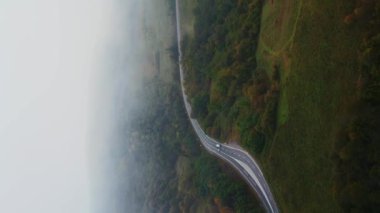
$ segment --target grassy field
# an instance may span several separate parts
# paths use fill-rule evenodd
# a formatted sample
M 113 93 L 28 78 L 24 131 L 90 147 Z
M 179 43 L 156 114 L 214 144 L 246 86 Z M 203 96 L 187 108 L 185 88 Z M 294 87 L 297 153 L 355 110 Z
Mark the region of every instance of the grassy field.
M 346 25 L 342 20 L 353 8 L 354 1 L 343 1 L 314 0 L 306 1 L 298 0 L 290 2 L 289 0 L 281 1 L 266 1 L 263 11 L 262 28 L 257 58 L 259 66 L 266 67 L 266 70 L 272 70 L 275 66 L 279 67 L 281 74 L 281 94 L 278 110 L 278 119 L 279 125 L 273 142 L 265 151 L 262 161 L 266 173 L 276 198 L 283 212 L 339 212 L 337 201 L 333 197 L 332 189 L 333 163 L 330 157 L 331 151 L 339 128 L 345 120 L 345 113 L 352 100 L 355 93 L 355 83 L 358 77 L 358 68 L 357 51 L 362 38 L 360 24 Z

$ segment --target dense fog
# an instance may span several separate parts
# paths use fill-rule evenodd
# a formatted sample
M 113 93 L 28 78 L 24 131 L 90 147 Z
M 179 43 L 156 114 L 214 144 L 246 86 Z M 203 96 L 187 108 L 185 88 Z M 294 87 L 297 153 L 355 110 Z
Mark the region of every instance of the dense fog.
M 18 0 L 0 2 L 0 103 L 0 168 L 2 172 L 0 186 L 0 212 L 76 212 L 80 213 L 93 212 L 113 212 L 104 210 L 110 208 L 108 198 L 113 199 L 109 184 L 113 179 L 113 161 L 105 161 L 112 158 L 112 141 L 120 138 L 114 135 L 116 126 L 128 119 L 128 109 L 134 101 L 133 92 L 139 83 L 141 50 L 139 35 L 141 27 L 141 1 L 133 0 L 113 1 L 95 0 L 35 0 L 31 1 Z

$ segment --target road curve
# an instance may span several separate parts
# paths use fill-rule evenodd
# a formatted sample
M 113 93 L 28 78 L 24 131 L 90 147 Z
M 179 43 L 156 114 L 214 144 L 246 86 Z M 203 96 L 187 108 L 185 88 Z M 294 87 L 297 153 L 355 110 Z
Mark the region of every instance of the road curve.
M 191 118 L 191 107 L 187 99 L 184 87 L 184 76 L 182 66 L 181 34 L 180 24 L 179 5 L 178 0 L 176 0 L 176 27 L 178 50 L 178 55 L 180 76 L 182 92 L 185 107 L 190 121 L 194 129 L 202 144 L 208 152 L 224 160 L 239 172 L 239 173 L 252 188 L 256 193 L 267 211 L 268 212 L 278 213 L 279 211 L 269 187 L 258 165 L 250 155 L 240 147 L 234 147 L 220 143 L 216 140 L 208 136 L 202 129 L 196 119 Z

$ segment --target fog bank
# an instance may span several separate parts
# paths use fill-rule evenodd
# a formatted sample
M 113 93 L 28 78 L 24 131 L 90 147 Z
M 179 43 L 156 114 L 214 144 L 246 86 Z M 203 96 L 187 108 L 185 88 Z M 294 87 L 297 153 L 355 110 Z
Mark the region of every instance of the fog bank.
M 80 213 L 92 212 L 96 205 L 92 201 L 91 185 L 94 177 L 91 177 L 89 156 L 90 152 L 93 124 L 95 112 L 93 106 L 98 100 L 103 69 L 106 62 L 106 53 L 115 37 L 116 22 L 120 17 L 117 13 L 119 1 L 91 0 L 14 0 L 0 2 L 0 137 L 0 167 L 1 171 L 0 186 L 0 212 L 27 213 L 63 212 Z

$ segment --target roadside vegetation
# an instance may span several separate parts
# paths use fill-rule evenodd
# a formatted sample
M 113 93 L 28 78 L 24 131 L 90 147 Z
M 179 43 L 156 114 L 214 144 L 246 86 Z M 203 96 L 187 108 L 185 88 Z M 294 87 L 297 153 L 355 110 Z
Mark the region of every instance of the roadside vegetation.
M 211 135 L 223 141 L 238 141 L 252 153 L 260 154 L 263 150 L 267 141 L 273 138 L 277 123 L 276 116 L 279 93 L 279 81 L 280 76 L 278 72 L 268 75 L 265 70 L 257 66 L 256 54 L 260 29 L 260 20 L 263 1 L 256 0 L 242 1 L 226 0 L 222 1 L 208 0 L 198 0 L 194 9 L 194 36 L 183 35 L 183 44 L 186 92 L 189 96 L 193 109 L 193 116 L 199 120 L 202 126 Z

